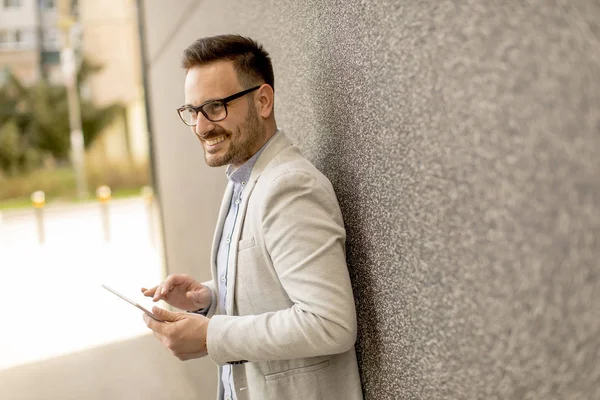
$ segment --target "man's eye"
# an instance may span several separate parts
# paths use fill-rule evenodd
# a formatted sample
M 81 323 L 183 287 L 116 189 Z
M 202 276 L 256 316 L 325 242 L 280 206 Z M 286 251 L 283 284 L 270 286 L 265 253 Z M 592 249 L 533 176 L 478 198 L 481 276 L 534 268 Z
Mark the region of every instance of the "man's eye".
M 204 106 L 204 110 L 208 113 L 212 113 L 219 112 L 222 110 L 223 110 L 223 104 L 219 102 L 212 102 L 214 103 L 210 103 Z

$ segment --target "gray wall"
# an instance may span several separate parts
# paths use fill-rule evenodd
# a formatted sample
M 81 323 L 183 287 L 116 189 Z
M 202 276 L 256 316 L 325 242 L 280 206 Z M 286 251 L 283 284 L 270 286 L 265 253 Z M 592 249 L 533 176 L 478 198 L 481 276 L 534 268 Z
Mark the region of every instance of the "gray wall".
M 379 1 L 177 1 L 150 0 L 146 3 L 151 92 L 158 182 L 163 210 L 169 271 L 208 277 L 208 257 L 211 237 L 225 179 L 223 170 L 205 167 L 200 145 L 178 120 L 174 109 L 183 102 L 183 73 L 178 66 L 181 50 L 198 37 L 229 32 L 249 35 L 263 43 L 274 59 L 276 79 L 276 112 L 278 123 L 302 148 L 307 156 L 332 180 L 340 200 L 348 232 L 348 261 L 354 286 L 360 327 L 357 345 L 365 394 L 367 399 L 600 399 L 599 237 L 600 228 L 600 5 L 595 0 L 547 0 L 487 2 L 482 0 Z

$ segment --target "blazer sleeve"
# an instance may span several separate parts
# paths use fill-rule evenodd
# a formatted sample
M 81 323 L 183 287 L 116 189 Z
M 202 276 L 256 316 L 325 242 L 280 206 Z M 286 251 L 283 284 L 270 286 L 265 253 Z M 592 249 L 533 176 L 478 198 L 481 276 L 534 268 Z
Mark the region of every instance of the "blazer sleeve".
M 272 181 L 262 203 L 261 216 L 264 242 L 281 283 L 293 303 L 290 308 L 258 315 L 238 316 L 214 315 L 209 323 L 207 344 L 210 357 L 218 364 L 239 360 L 258 361 L 300 358 L 342 353 L 353 347 L 356 339 L 356 313 L 350 280 L 345 257 L 345 231 L 339 206 L 332 188 L 307 173 L 299 172 L 286 172 Z
M 204 310 L 203 310 L 202 314 L 210 318 L 211 317 L 216 313 L 217 305 L 217 300 L 216 293 L 217 293 L 213 280 L 209 280 L 209 281 L 202 282 L 203 285 L 210 289 L 211 293 L 211 304 Z

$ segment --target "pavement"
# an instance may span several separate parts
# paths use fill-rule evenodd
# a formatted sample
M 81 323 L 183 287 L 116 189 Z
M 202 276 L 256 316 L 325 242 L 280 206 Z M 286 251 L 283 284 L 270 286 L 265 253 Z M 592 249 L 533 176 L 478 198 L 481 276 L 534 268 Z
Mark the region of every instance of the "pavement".
M 2 306 L 0 328 L 0 400 L 23 399 L 214 399 L 216 387 L 216 367 L 208 360 L 179 361 L 160 345 L 151 335 L 143 322 L 141 311 L 102 288 L 101 283 L 110 286 L 148 308 L 154 304 L 140 294 L 140 286 L 153 286 L 165 277 L 156 210 L 148 207 L 141 198 L 111 201 L 105 214 L 98 203 L 79 205 L 47 207 L 43 212 L 44 241 L 40 244 L 39 225 L 34 210 L 3 212 L 0 221 L 0 302 Z M 108 214 L 108 225 L 102 219 Z

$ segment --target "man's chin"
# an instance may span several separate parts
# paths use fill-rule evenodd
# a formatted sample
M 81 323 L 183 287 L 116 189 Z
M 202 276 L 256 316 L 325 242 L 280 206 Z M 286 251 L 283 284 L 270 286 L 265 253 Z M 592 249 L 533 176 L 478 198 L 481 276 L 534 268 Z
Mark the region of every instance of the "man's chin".
M 229 164 L 229 160 L 225 157 L 216 155 L 217 154 L 210 154 L 205 152 L 205 160 L 206 164 L 210 167 L 220 167 Z

